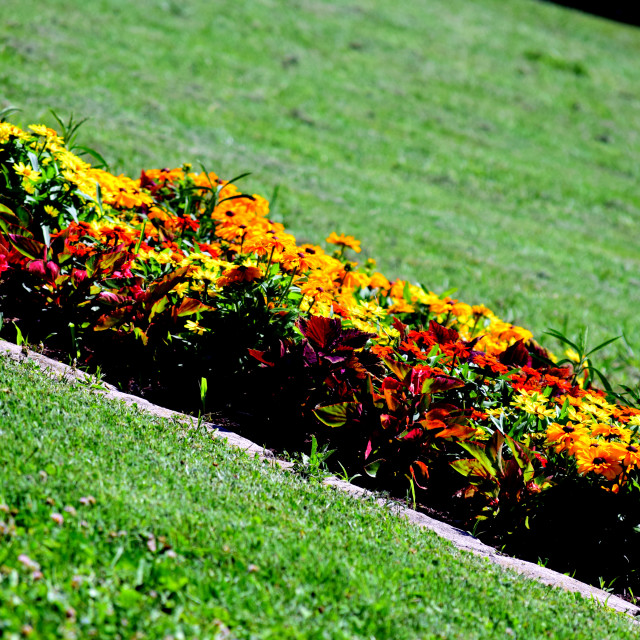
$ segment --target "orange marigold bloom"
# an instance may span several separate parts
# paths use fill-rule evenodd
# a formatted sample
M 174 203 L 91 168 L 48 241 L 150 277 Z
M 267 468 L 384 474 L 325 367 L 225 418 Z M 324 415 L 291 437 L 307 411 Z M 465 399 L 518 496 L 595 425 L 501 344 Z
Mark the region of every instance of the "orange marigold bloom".
M 267 255 L 274 251 L 282 252 L 286 249 L 286 245 L 281 241 L 279 237 L 274 234 L 259 235 L 244 243 L 244 250 L 248 253 L 255 253 L 259 256 Z
M 360 241 L 356 240 L 353 236 L 348 236 L 344 234 L 340 234 L 339 237 L 336 232 L 332 232 L 328 238 L 326 238 L 326 242 L 340 246 L 350 248 L 357 253 L 361 252 Z
M 439 300 L 431 302 L 429 306 L 429 310 L 433 313 L 439 315 L 450 312 L 452 309 L 452 305 L 448 300 Z
M 465 303 L 456 302 L 451 309 L 452 313 L 456 316 L 472 316 L 472 307 Z
M 391 358 L 394 354 L 394 349 L 390 346 L 374 345 L 370 350 L 381 359 L 387 358 Z
M 374 289 L 378 288 L 386 291 L 392 287 L 389 281 L 385 276 L 378 272 L 372 273 L 371 279 L 368 286 Z
M 471 309 L 474 316 L 476 317 L 489 316 L 493 315 L 491 311 L 486 306 L 482 305 L 473 305 Z
M 389 306 L 388 312 L 392 314 L 397 313 L 410 313 L 414 311 L 414 307 L 403 300 L 395 302 L 390 308 Z

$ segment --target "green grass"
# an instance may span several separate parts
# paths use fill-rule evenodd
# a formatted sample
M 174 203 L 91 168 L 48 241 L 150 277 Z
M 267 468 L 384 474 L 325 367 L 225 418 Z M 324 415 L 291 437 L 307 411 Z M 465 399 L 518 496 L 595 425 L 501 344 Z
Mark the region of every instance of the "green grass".
M 47 0 L 4 0 L 5 18 L 0 26 L 0 106 L 15 104 L 23 109 L 17 120 L 54 122 L 47 109 L 90 117 L 82 141 L 97 148 L 118 169 L 135 176 L 140 168 L 200 161 L 228 178 L 249 169 L 247 188 L 268 195 L 280 187 L 275 213 L 299 238 L 319 242 L 333 229 L 356 235 L 386 273 L 419 281 L 436 291 L 458 286 L 461 300 L 489 305 L 500 315 L 536 331 L 567 326 L 570 334 L 588 324 L 594 344 L 624 331 L 632 348 L 640 347 L 640 329 L 635 317 L 639 290 L 640 142 L 640 40 L 636 29 L 532 0 L 443 0 L 402 2 L 401 9 L 384 0 L 210 1 Z M 621 341 L 606 351 L 607 368 L 623 367 L 616 380 L 637 381 L 638 356 Z
M 30 638 L 210 638 L 394 638 L 617 638 L 637 638 L 637 630 L 629 619 L 580 598 L 501 571 L 482 559 L 456 551 L 451 545 L 369 501 L 359 501 L 270 466 L 178 422 L 156 419 L 119 403 L 109 402 L 90 390 L 50 380 L 33 363 L 19 366 L 0 356 L 0 506 L 0 625 L 0 636 L 14 639 L 32 627 Z M 42 576 L 38 581 L 18 558 L 23 554 L 39 565 Z M 57 512 L 65 521 L 58 525 L 51 516 Z M 90 495 L 96 504 L 83 504 Z

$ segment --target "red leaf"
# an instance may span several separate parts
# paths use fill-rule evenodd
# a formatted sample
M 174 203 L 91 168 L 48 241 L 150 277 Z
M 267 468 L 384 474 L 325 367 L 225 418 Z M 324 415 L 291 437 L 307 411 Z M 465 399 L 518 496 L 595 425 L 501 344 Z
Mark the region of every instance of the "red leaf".
M 203 303 L 196 299 L 185 297 L 182 301 L 180 305 L 175 311 L 177 316 L 184 316 L 200 311 L 213 309 L 214 308 Z
M 307 320 L 300 320 L 299 325 L 304 336 L 311 342 L 314 347 L 323 351 L 331 347 L 340 333 L 341 325 L 341 320 L 338 318 L 331 319 L 320 316 L 313 316 Z
M 399 436 L 399 439 L 406 440 L 414 440 L 420 438 L 424 433 L 422 428 L 415 428 L 410 430 Z
M 261 351 L 252 349 L 248 349 L 249 354 L 257 360 L 263 364 L 271 367 L 275 366 L 275 363 L 269 361 L 264 358 L 265 351 Z
M 434 336 L 438 344 L 444 344 L 456 342 L 460 339 L 460 335 L 456 330 L 448 328 L 438 323 L 434 320 L 431 320 L 429 324 L 429 330 Z
M 410 472 L 413 479 L 416 485 L 423 490 L 427 488 L 419 483 L 414 469 L 414 464 L 417 465 L 421 475 L 425 476 L 425 469 L 426 471 L 426 478 L 428 478 L 428 469 L 425 464 L 419 461 L 415 461 L 410 467 Z
M 515 367 L 531 366 L 532 360 L 530 353 L 524 345 L 523 341 L 519 340 L 509 347 L 498 356 L 500 363 L 507 366 L 517 366 Z

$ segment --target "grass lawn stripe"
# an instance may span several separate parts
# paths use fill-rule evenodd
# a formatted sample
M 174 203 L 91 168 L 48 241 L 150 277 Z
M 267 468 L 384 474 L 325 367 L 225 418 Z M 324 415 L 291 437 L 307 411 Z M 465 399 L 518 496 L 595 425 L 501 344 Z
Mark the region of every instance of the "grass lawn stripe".
M 30 624 L 33 637 L 158 637 L 317 638 L 604 638 L 631 638 L 638 634 L 629 619 L 579 597 L 530 582 L 457 550 L 434 535 L 404 521 L 372 502 L 361 502 L 279 470 L 174 421 L 154 418 L 84 389 L 50 380 L 33 364 L 18 365 L 0 357 L 0 502 L 9 508 L 1 514 L 5 530 L 0 551 L 0 627 L 8 638 Z
M 634 311 L 640 301 L 638 242 L 640 149 L 639 68 L 640 41 L 637 29 L 532 0 L 406 1 L 398 8 L 382 0 L 308 1 L 289 4 L 272 0 L 174 2 L 107 0 L 84 3 L 74 0 L 4 0 L 7 19 L 0 24 L 0 107 L 13 103 L 22 109 L 17 121 L 55 123 L 48 110 L 92 118 L 79 140 L 98 149 L 116 168 L 136 177 L 141 169 L 199 162 L 227 177 L 252 170 L 243 187 L 268 196 L 280 187 L 275 213 L 298 238 L 319 242 L 334 229 L 361 238 L 365 257 L 375 257 L 387 275 L 419 281 L 438 292 L 457 286 L 461 300 L 487 304 L 501 317 L 532 329 L 539 337 L 548 326 L 576 333 L 582 325 L 590 326 L 593 345 L 624 332 L 629 344 L 620 341 L 606 350 L 604 370 L 626 383 L 638 381 L 640 334 Z

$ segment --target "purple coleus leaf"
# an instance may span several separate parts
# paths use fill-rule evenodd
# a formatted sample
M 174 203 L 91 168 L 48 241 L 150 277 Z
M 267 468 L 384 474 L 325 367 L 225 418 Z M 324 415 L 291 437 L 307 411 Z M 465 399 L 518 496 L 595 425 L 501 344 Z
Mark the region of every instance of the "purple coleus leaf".
M 435 338 L 437 343 L 441 345 L 457 342 L 460 338 L 459 334 L 456 330 L 445 327 L 434 320 L 431 320 L 429 324 L 429 330 Z
M 532 359 L 530 353 L 524 345 L 523 341 L 519 340 L 509 347 L 499 355 L 499 360 L 501 364 L 508 366 L 522 367 L 526 366 L 530 367 L 532 363 Z
M 301 318 L 298 323 L 301 332 L 316 350 L 323 351 L 327 351 L 331 350 L 341 331 L 341 320 L 338 318 L 327 318 L 319 316 L 313 316 L 307 320 Z

